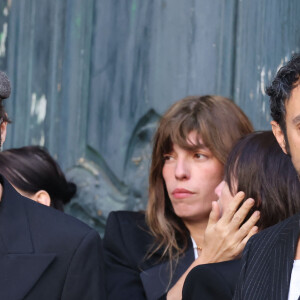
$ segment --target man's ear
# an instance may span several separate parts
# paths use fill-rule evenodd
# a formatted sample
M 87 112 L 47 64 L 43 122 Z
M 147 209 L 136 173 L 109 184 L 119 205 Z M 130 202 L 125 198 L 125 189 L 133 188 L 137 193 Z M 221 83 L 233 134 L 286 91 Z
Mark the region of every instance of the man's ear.
M 289 154 L 287 152 L 286 146 L 286 143 L 283 131 L 282 130 L 278 123 L 275 121 L 271 121 L 272 129 L 274 135 L 278 143 L 282 149 L 285 154 Z
M 39 203 L 44 205 L 49 206 L 51 205 L 51 200 L 50 196 L 47 191 L 43 190 L 40 190 L 37 192 L 31 197 L 30 198 L 35 201 Z
M 1 146 L 3 146 L 3 144 L 6 138 L 6 134 L 7 122 L 5 122 L 3 121 L 0 126 L 1 134 Z

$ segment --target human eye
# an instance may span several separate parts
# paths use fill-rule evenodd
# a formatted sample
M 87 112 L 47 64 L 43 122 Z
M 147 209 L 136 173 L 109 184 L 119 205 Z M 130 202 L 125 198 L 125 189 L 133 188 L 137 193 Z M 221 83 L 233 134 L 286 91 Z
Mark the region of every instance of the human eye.
M 207 155 L 203 153 L 197 152 L 198 153 L 194 153 L 194 158 L 196 158 L 198 160 L 203 160 L 208 158 L 208 155 Z
M 164 154 L 163 157 L 164 162 L 165 161 L 169 161 L 173 159 L 174 158 L 172 154 Z

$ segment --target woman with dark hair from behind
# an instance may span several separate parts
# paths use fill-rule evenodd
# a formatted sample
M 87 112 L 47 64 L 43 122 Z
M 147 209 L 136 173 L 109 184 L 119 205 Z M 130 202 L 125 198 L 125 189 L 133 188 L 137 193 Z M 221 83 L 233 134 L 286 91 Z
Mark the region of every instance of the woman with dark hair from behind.
M 46 150 L 46 149 L 39 146 L 28 146 L 26 147 L 11 149 L 0 152 L 0 171 L 5 177 L 14 187 L 20 194 L 35 201 L 45 205 L 54 207 L 56 209 L 63 211 L 63 206 L 70 201 L 76 192 L 76 185 L 73 183 L 66 180 L 65 176 L 59 166 Z
M 292 165 L 291 158 L 284 154 L 271 131 L 253 133 L 243 138 L 238 142 L 230 153 L 225 167 L 224 180 L 216 189 L 216 193 L 219 198 L 219 204 L 221 211 L 225 209 L 233 198 L 237 191 L 241 190 L 245 192 L 246 196 L 255 199 L 255 203 L 248 216 L 248 218 L 253 210 L 260 210 L 260 218 L 256 224 L 259 231 L 278 223 L 300 211 L 300 185 L 297 173 Z M 184 284 L 183 293 L 183 299 L 198 299 L 215 300 L 219 299 L 226 300 L 232 299 L 235 287 L 241 267 L 241 261 L 238 259 L 231 261 L 203 265 L 195 267 L 188 275 Z

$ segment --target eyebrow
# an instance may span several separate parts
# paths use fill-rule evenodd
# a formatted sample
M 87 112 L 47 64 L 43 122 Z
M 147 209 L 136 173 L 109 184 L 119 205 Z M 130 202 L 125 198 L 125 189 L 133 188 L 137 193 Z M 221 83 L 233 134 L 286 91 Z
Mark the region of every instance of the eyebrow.
M 299 123 L 300 121 L 300 113 L 299 115 L 294 118 L 293 117 L 292 123 L 295 124 Z
M 210 149 L 204 144 L 202 143 L 198 145 L 193 144 L 193 149 L 191 149 L 191 151 L 200 150 L 209 150 L 210 152 Z

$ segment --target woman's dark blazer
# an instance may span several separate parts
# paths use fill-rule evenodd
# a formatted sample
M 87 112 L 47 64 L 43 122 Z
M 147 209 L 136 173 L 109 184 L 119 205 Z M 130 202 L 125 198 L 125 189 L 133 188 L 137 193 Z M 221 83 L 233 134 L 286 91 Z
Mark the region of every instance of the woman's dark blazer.
M 164 299 L 168 290 L 173 286 L 194 260 L 194 254 L 191 240 L 187 250 L 183 256 L 179 259 L 179 262 L 174 272 L 171 283 L 169 284 L 170 272 L 168 260 L 162 260 L 162 251 L 158 251 L 150 258 L 146 258 L 153 243 L 153 237 L 149 234 L 149 230 L 145 222 L 145 217 L 144 213 L 120 211 L 110 213 L 107 221 L 104 242 L 103 240 L 106 271 L 106 281 L 108 299 L 116 300 L 119 299 L 132 299 L 137 300 L 148 299 L 153 300 L 160 299 Z
M 0 299 L 10 300 L 29 299 L 35 300 L 39 299 L 46 300 L 63 299 L 61 300 L 105 299 L 101 242 L 97 232 L 78 220 L 54 209 L 35 202 L 20 195 L 1 175 L 0 180 L 3 187 L 3 192 L 0 204 Z
M 235 288 L 241 268 L 241 260 L 234 260 L 218 263 L 209 264 L 201 265 L 197 266 L 190 271 L 185 281 L 183 289 L 182 300 L 197 300 L 201 299 L 210 300 L 231 300 L 233 297 Z

